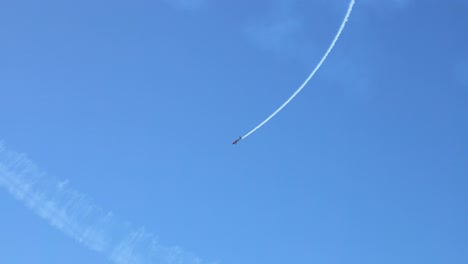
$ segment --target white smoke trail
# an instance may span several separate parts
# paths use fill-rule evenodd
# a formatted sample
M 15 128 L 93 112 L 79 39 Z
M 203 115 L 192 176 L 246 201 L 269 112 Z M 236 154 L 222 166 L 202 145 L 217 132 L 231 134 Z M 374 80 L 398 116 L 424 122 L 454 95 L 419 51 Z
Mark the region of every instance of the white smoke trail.
M 60 181 L 53 178 L 40 171 L 26 156 L 7 150 L 0 142 L 0 186 L 6 189 L 17 199 L 21 201 L 29 208 L 39 216 L 43 218 L 51 225 L 88 248 L 103 254 L 113 262 L 119 264 L 147 264 L 151 263 L 170 264 L 199 264 L 204 263 L 196 256 L 177 247 L 170 247 L 162 246 L 153 235 L 140 228 L 135 229 L 128 223 L 118 218 L 110 212 L 105 211 L 98 207 L 85 195 L 70 188 L 67 181 Z
M 326 59 L 327 57 L 334 47 L 341 34 L 352 11 L 352 9 L 355 3 L 355 0 L 351 0 L 346 14 L 340 27 L 335 37 L 330 45 L 328 49 L 315 68 L 310 74 L 300 87 L 275 111 L 262 122 L 249 132 L 241 138 L 244 139 L 261 127 L 282 110 L 285 106 L 289 104 L 292 99 L 303 89 L 318 70 Z

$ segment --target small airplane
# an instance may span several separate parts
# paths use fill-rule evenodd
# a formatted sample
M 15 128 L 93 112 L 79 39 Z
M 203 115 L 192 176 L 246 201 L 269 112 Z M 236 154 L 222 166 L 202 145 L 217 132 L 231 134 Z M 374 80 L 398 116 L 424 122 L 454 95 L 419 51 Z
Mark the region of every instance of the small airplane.
M 232 144 L 236 145 L 242 138 L 240 135 L 239 138 L 232 142 Z

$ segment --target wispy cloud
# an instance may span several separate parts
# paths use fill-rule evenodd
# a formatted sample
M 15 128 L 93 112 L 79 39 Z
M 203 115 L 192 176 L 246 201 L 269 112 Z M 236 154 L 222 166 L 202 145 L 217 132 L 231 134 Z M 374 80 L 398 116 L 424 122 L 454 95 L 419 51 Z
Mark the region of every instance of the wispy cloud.
M 298 0 L 272 0 L 266 8 L 263 14 L 259 14 L 246 24 L 244 30 L 246 38 L 256 47 L 261 50 L 275 55 L 276 56 L 289 59 L 293 58 L 300 61 L 304 60 L 309 62 L 311 57 L 316 56 L 316 48 L 324 45 L 318 43 L 317 39 L 313 39 L 312 31 L 322 27 L 318 23 L 324 23 L 324 20 L 312 21 L 307 13 L 302 10 L 304 3 Z M 340 8 L 333 13 L 336 14 L 336 21 L 338 21 L 343 12 L 343 8 L 347 7 L 348 0 L 317 0 L 324 3 L 310 3 L 310 10 L 317 10 L 311 7 L 323 6 L 334 8 L 335 6 Z M 329 13 L 331 9 L 327 9 L 324 13 Z M 330 31 L 335 30 L 331 26 Z M 357 0 L 358 3 L 363 0 Z
M 369 3 L 378 4 L 378 3 L 382 4 L 382 2 L 393 5 L 399 7 L 405 7 L 409 5 L 412 0 L 389 0 L 385 1 L 377 0 L 363 0 L 363 3 Z
M 258 23 L 247 26 L 246 31 L 247 36 L 250 41 L 261 49 L 270 52 L 272 52 L 277 55 L 292 57 L 297 56 L 300 49 L 297 39 L 297 35 L 300 34 L 302 24 L 298 19 L 290 18 L 262 23 Z
M 42 171 L 24 155 L 10 151 L 0 144 L 0 185 L 39 216 L 43 218 L 51 225 L 89 249 L 102 253 L 116 264 L 145 264 L 153 263 L 170 264 L 174 263 L 183 264 L 203 264 L 202 260 L 194 255 L 178 247 L 169 247 L 161 245 L 155 236 L 141 228 L 135 228 L 127 222 L 117 217 L 112 213 L 99 208 L 88 196 L 69 187 L 68 181 L 60 181 L 48 175 Z
M 207 4 L 205 3 L 209 0 L 163 0 L 167 3 L 171 5 L 176 8 L 187 10 L 196 10 L 200 9 L 204 6 Z
M 356 0 L 356 8 L 361 9 L 370 9 L 373 13 L 378 10 L 386 13 L 391 14 L 395 11 L 404 10 L 414 4 L 421 0 Z M 336 8 L 342 8 L 343 4 L 347 0 L 316 0 L 328 5 L 333 6 Z M 363 12 L 364 15 L 369 12 Z M 422 3 L 428 0 L 423 0 Z M 293 1 L 299 1 L 295 0 Z M 466 1 L 462 0 L 460 1 Z
M 387 8 L 394 8 L 401 9 L 406 8 L 416 0 L 361 0 L 357 2 L 361 4 L 364 6 L 370 6 L 374 8 L 380 8 L 378 9 Z

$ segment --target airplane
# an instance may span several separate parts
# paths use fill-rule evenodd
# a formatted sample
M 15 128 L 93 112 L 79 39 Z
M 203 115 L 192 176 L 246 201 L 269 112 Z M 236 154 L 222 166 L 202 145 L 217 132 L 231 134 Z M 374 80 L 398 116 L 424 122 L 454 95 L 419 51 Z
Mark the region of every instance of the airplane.
M 232 142 L 232 144 L 236 145 L 242 138 L 240 135 L 239 138 Z

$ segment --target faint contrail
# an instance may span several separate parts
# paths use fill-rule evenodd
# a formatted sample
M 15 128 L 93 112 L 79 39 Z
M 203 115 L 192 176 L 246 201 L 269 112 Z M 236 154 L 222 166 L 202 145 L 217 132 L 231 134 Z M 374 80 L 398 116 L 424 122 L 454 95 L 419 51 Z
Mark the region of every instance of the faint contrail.
M 22 202 L 34 212 L 56 228 L 83 245 L 103 254 L 113 262 L 119 264 L 151 264 L 155 263 L 166 264 L 197 264 L 206 263 L 192 254 L 177 247 L 167 247 L 160 244 L 154 236 L 141 228 L 134 228 L 127 222 L 118 218 L 113 214 L 97 207 L 93 201 L 84 194 L 70 188 L 67 181 L 59 181 L 41 171 L 24 155 L 9 151 L 0 142 L 0 186 L 9 191 L 14 197 Z
M 353 5 L 354 7 L 355 0 L 351 0 L 346 14 L 340 27 L 335 37 L 330 45 L 328 49 L 315 68 L 310 74 L 300 87 L 277 109 L 269 116 L 262 122 L 254 128 L 249 132 L 239 139 L 244 139 L 261 127 L 266 123 L 284 108 L 307 84 L 321 66 L 326 59 L 329 54 L 334 47 L 341 34 L 352 11 Z

